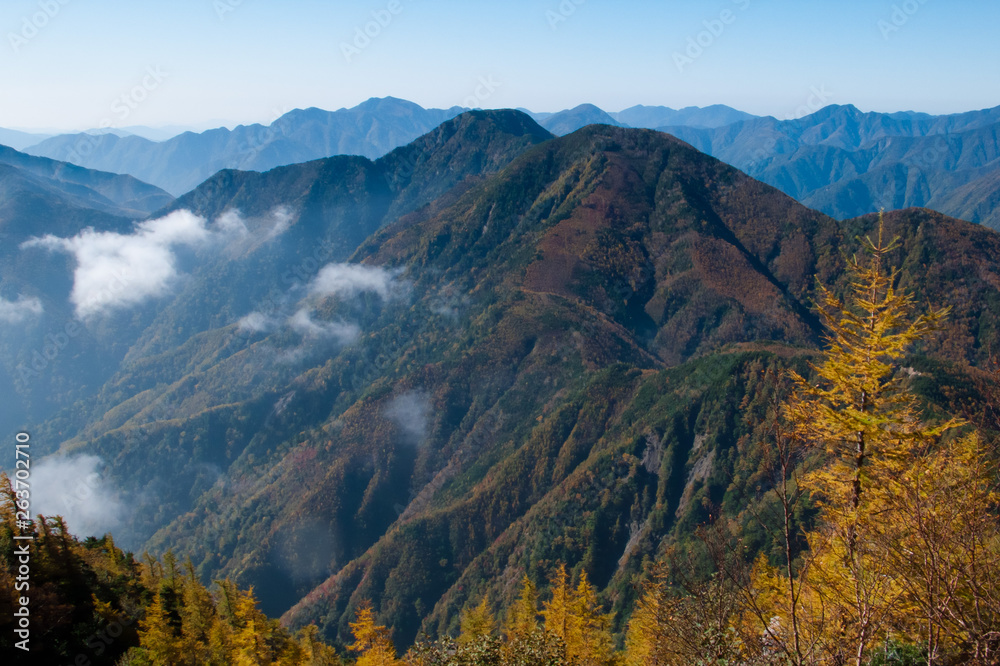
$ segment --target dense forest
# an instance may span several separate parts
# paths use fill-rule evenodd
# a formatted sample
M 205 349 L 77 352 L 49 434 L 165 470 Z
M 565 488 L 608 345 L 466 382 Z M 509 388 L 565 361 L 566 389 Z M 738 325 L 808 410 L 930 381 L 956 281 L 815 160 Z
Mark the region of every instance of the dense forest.
M 911 353 L 943 330 L 950 309 L 927 308 L 901 285 L 901 275 L 888 261 L 897 244 L 883 237 L 882 223 L 848 264 L 847 281 L 839 287 L 819 288 L 817 301 L 824 343 L 808 362 L 770 351 L 749 364 L 753 383 L 735 410 L 748 433 L 736 444 L 729 488 L 755 488 L 740 512 L 719 512 L 708 495 L 701 498 L 705 519 L 691 528 L 689 538 L 664 541 L 632 582 L 636 601 L 627 613 L 618 611 L 590 581 L 587 563 L 544 562 L 521 575 L 518 597 L 511 603 L 485 595 L 468 601 L 440 637 L 421 637 L 400 656 L 393 642 L 394 628 L 381 625 L 372 603 L 359 603 L 349 627 L 352 640 L 334 648 L 322 643 L 317 627 L 309 624 L 294 634 L 260 611 L 253 593 L 224 578 L 206 587 L 190 561 L 181 565 L 173 555 L 138 559 L 116 547 L 110 535 L 81 541 L 70 534 L 62 518 L 39 517 L 27 531 L 17 526 L 15 514 L 24 495 L 3 478 L 0 587 L 0 648 L 20 664 L 460 664 L 628 664 L 1000 664 L 1000 523 L 997 467 L 1000 408 L 997 374 L 977 370 L 965 380 L 914 389 L 922 373 L 909 365 Z M 27 659 L 15 646 L 19 535 L 31 535 L 31 654 Z

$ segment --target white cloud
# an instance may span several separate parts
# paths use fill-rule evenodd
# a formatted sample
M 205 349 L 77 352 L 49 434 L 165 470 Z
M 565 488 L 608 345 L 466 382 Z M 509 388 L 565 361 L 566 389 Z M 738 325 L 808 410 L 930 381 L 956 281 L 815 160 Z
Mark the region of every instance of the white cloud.
M 51 235 L 26 241 L 21 247 L 39 247 L 72 254 L 76 261 L 73 287 L 70 298 L 78 317 L 83 318 L 117 309 L 138 305 L 147 300 L 167 294 L 178 273 L 173 249 L 177 246 L 200 246 L 213 240 L 213 232 L 207 228 L 205 219 L 184 209 L 158 219 L 139 223 L 131 234 L 86 230 L 71 238 L 59 238 Z
M 234 209 L 230 209 L 221 214 L 215 221 L 215 229 L 225 235 L 230 236 L 246 237 L 249 233 L 246 225 L 239 211 Z
M 16 301 L 9 301 L 0 297 L 0 322 L 9 323 L 19 323 L 31 316 L 35 316 L 40 315 L 43 311 L 43 307 L 41 301 L 36 298 L 26 298 L 20 295 Z
M 380 267 L 357 264 L 331 263 L 323 267 L 308 286 L 311 294 L 322 296 L 338 295 L 350 296 L 365 292 L 374 292 L 384 299 L 388 299 L 402 287 L 395 279 L 402 270 L 390 270 Z
M 294 314 L 288 316 L 286 307 L 292 299 L 291 293 L 302 294 L 298 287 L 294 288 L 276 308 L 277 314 L 266 314 L 255 310 L 237 321 L 237 329 L 242 332 L 261 333 L 270 333 L 282 328 L 298 333 L 303 339 L 299 345 L 280 354 L 278 359 L 284 362 L 297 362 L 308 355 L 311 341 L 330 341 L 340 345 L 348 345 L 360 338 L 361 330 L 359 324 L 341 319 L 334 321 L 317 320 L 314 316 L 316 301 L 324 297 L 333 295 L 350 296 L 368 292 L 378 294 L 382 299 L 389 300 L 405 293 L 410 284 L 397 278 L 402 269 L 388 269 L 357 264 L 332 263 L 325 265 L 309 283 L 306 288 L 307 297 L 299 302 Z
M 342 344 L 349 344 L 358 338 L 360 334 L 360 328 L 355 324 L 347 322 L 319 322 L 313 319 L 311 312 L 307 309 L 299 309 L 287 322 L 292 329 L 307 338 L 318 339 L 330 339 Z
M 124 506 L 108 478 L 99 471 L 104 467 L 100 458 L 92 455 L 80 455 L 72 457 L 57 455 L 42 460 L 32 467 L 32 513 L 50 516 L 60 515 L 64 517 L 71 532 L 78 536 L 100 536 L 118 526 L 123 515 Z
M 406 441 L 414 445 L 422 443 L 427 438 L 431 407 L 429 397 L 426 393 L 419 391 L 408 391 L 394 398 L 389 402 L 384 411 L 384 416 L 394 422 L 400 429 Z
M 270 331 L 277 327 L 278 323 L 274 318 L 259 312 L 254 311 L 242 318 L 237 322 L 238 329 L 242 331 L 257 333 Z
M 272 212 L 273 225 L 266 235 L 269 240 L 282 234 L 290 228 L 292 220 L 292 215 L 285 207 L 279 207 Z

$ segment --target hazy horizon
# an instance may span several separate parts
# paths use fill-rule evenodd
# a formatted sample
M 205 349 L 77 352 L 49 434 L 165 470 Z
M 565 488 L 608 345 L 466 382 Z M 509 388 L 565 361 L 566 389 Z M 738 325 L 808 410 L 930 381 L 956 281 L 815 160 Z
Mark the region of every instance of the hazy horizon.
M 375 0 L 337 7 L 312 0 L 295 0 L 281 4 L 244 0 L 187 0 L 134 3 L 117 0 L 83 4 L 66 0 L 15 0 L 0 7 L 3 30 L 0 127 L 30 131 L 72 131 L 102 127 L 267 124 L 293 108 L 348 109 L 372 97 L 398 96 L 430 109 L 469 106 L 554 112 L 588 102 L 613 112 L 639 104 L 677 108 L 723 104 L 757 115 L 788 116 L 824 90 L 822 104 L 852 104 L 865 111 L 914 111 L 938 115 L 1000 106 L 1000 46 L 991 35 L 1000 7 L 964 0 L 942 3 L 929 0 L 850 1 L 822 4 L 754 0 L 680 1 L 664 6 L 631 0 L 613 4 L 592 0 L 522 0 L 484 5 L 443 1 L 430 6 L 405 0 Z
M 170 123 L 162 123 L 151 125 L 112 126 L 104 129 L 108 131 L 118 131 L 132 133 L 138 129 L 164 131 L 175 130 L 177 135 L 186 131 L 202 132 L 223 127 L 231 130 L 236 127 L 257 124 L 268 125 L 278 118 L 274 118 L 263 122 L 247 120 L 219 119 L 190 124 Z M 74 127 L 64 128 L 44 127 L 40 128 L 26 127 L 0 126 L 0 129 L 4 129 L 42 135 L 77 133 L 100 131 L 100 127 Z M 475 107 L 487 109 L 507 109 L 525 110 L 535 113 L 555 113 L 571 109 L 578 105 L 574 105 L 565 109 L 529 109 L 523 106 L 497 107 Z M 888 113 L 929 113 L 918 109 L 881 109 L 863 108 L 853 103 L 861 112 Z M 650 107 L 659 106 L 668 107 L 668 104 L 656 105 L 638 103 L 621 109 L 601 109 L 609 113 L 618 113 L 634 106 L 645 106 Z M 927 114 L 930 115 L 950 115 L 996 108 L 999 104 L 992 107 L 971 108 L 944 114 Z M 809 110 L 810 114 L 830 106 L 851 106 L 850 102 L 835 104 L 828 104 Z M 772 114 L 754 114 L 762 117 L 770 115 L 781 120 L 787 119 L 792 113 L 783 117 Z M 326 111 L 333 112 L 358 106 L 357 104 L 350 107 L 341 107 L 337 109 L 320 109 Z M 320 108 L 313 105 L 296 109 Z M 672 106 L 677 111 L 688 107 Z M 707 104 L 697 108 L 704 108 L 713 105 Z M 589 103 L 580 101 L 580 105 Z M 735 107 L 739 111 L 746 110 Z

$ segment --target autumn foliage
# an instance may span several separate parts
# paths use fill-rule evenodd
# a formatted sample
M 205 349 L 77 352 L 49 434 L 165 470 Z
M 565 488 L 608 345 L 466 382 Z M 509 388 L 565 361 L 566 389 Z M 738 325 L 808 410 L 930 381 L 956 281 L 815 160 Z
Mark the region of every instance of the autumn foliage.
M 896 288 L 899 275 L 884 265 L 893 244 L 884 241 L 880 223 L 877 240 L 867 239 L 868 258 L 850 262 L 851 280 L 844 300 L 823 287 L 821 314 L 828 334 L 825 347 L 808 378 L 792 372 L 790 395 L 771 412 L 770 447 L 763 464 L 775 477 L 769 494 L 780 523 L 771 533 L 784 542 L 783 559 L 775 566 L 764 556 L 747 562 L 741 555 L 737 521 L 721 520 L 701 534 L 717 570 L 699 589 L 672 591 L 658 578 L 648 585 L 629 626 L 627 653 L 628 663 L 665 664 L 710 663 L 874 664 L 879 663 L 1000 664 L 1000 529 L 993 434 L 976 432 L 957 419 L 931 419 L 908 385 L 913 372 L 900 366 L 908 350 L 934 331 L 947 314 L 947 309 L 914 316 L 915 302 Z M 806 496 L 818 513 L 807 530 L 796 511 L 796 504 Z
M 733 448 L 752 470 L 745 485 L 760 488 L 741 514 L 712 512 L 689 541 L 667 540 L 644 563 L 631 600 L 621 601 L 621 588 L 600 590 L 592 581 L 601 573 L 581 562 L 546 561 L 535 580 L 521 573 L 519 593 L 470 595 L 447 635 L 394 645 L 391 616 L 366 601 L 357 605 L 339 656 L 312 624 L 294 633 L 260 611 L 253 593 L 223 579 L 206 588 L 191 564 L 180 565 L 172 555 L 140 562 L 116 547 L 110 536 L 81 542 L 71 536 L 61 518 L 40 518 L 32 528 L 37 546 L 38 624 L 51 627 L 50 664 L 115 624 L 121 631 L 91 662 L 126 665 L 241 664 L 400 666 L 657 666 L 699 664 L 777 665 L 1000 664 L 1000 495 L 997 484 L 997 417 L 973 426 L 918 398 L 906 359 L 945 324 L 947 308 L 919 314 L 916 299 L 899 287 L 900 273 L 887 265 L 895 244 L 883 238 L 881 224 L 863 256 L 850 260 L 847 284 L 819 288 L 819 316 L 826 334 L 822 349 L 795 371 L 761 370 L 764 399 L 747 395 L 738 408 L 754 430 Z M 0 554 L 0 611 L 11 606 L 14 495 L 4 478 Z M 997 396 L 984 412 L 1000 414 Z M 609 608 L 621 609 L 618 625 Z

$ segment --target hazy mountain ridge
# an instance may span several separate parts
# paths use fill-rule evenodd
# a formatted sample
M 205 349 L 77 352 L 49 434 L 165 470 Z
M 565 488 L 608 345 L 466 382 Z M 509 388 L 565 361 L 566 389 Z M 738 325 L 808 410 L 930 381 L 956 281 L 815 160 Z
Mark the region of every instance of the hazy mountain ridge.
M 46 134 L 20 131 L 10 129 L 0 128 L 0 145 L 8 146 L 18 150 L 22 150 L 47 139 L 51 138 L 52 134 Z
M 199 133 L 185 132 L 158 142 L 142 137 L 139 131 L 104 132 L 97 134 L 65 134 L 34 142 L 17 134 L 10 134 L 32 154 L 76 163 L 89 168 L 130 174 L 142 180 L 153 183 L 178 196 L 190 190 L 219 170 L 230 169 L 265 171 L 275 167 L 337 155 L 360 155 L 374 159 L 408 143 L 466 109 L 426 109 L 405 100 L 388 97 L 371 99 L 355 107 L 331 112 L 315 108 L 288 111 L 268 126 L 257 124 L 237 127 L 232 130 L 219 128 Z M 750 115 L 719 105 L 701 109 L 688 107 L 679 111 L 663 107 L 634 107 L 621 112 L 636 122 L 619 121 L 593 105 L 583 105 L 555 113 L 533 114 L 545 128 L 558 135 L 567 134 L 588 124 L 603 123 L 653 127 L 652 122 L 667 119 L 683 124 L 711 127 L 725 121 L 745 118 Z
M 536 118 L 541 125 L 557 136 L 563 136 L 591 124 L 606 124 L 616 126 L 624 126 L 610 114 L 591 104 L 581 104 L 573 108 L 553 113 L 541 114 Z
M 890 209 L 925 205 L 943 213 L 994 227 L 1000 223 L 996 208 L 988 203 L 997 199 L 990 175 L 999 168 L 997 140 L 1000 107 L 952 115 L 862 113 L 853 106 L 832 105 L 800 119 L 781 121 L 771 118 L 753 119 L 718 128 L 664 127 L 660 128 L 776 187 L 810 206 L 843 220 L 884 207 Z
M 691 106 L 678 109 L 662 106 L 650 106 L 638 105 L 610 114 L 614 119 L 630 127 L 653 129 L 663 126 L 674 126 L 678 125 L 709 128 L 725 126 L 737 122 L 754 118 L 754 115 L 719 104 L 702 107 Z
M 131 176 L 92 170 L 64 162 L 32 156 L 0 145 L 0 164 L 6 164 L 34 177 L 43 180 L 79 205 L 115 214 L 125 214 L 139 219 L 169 204 L 173 198 L 166 192 Z
M 830 105 L 802 118 L 787 120 L 754 116 L 723 105 L 677 108 L 637 105 L 613 114 L 588 103 L 554 113 L 527 113 L 546 129 L 561 137 L 590 124 L 653 128 L 668 132 L 770 184 L 810 206 L 843 220 L 884 207 L 926 206 L 988 226 L 1000 225 L 995 201 L 998 193 L 989 174 L 996 169 L 995 154 L 996 125 L 1000 122 L 1000 108 L 937 116 L 913 112 L 880 113 L 862 112 L 852 105 Z M 133 135 L 61 135 L 30 147 L 28 152 L 79 163 L 90 168 L 130 174 L 180 195 L 222 169 L 263 170 L 343 153 L 376 158 L 430 130 L 463 109 L 429 109 L 395 98 L 372 99 L 354 108 L 330 112 L 314 108 L 289 111 L 268 126 L 253 125 L 185 133 L 158 143 Z
M 79 162 L 86 166 L 130 174 L 156 184 L 177 195 L 187 192 L 219 170 L 230 168 L 263 171 L 276 167 L 341 154 L 352 154 L 375 158 L 409 142 L 463 111 L 458 106 L 448 110 L 423 108 L 410 102 L 389 97 L 380 99 L 374 98 L 353 108 L 330 112 L 317 109 L 293 110 L 283 115 L 268 126 L 258 125 L 240 126 L 232 130 L 220 128 L 199 133 L 187 132 L 161 142 L 155 142 L 136 136 L 118 137 L 112 134 L 98 136 L 80 135 L 58 136 L 31 147 L 32 154 Z

